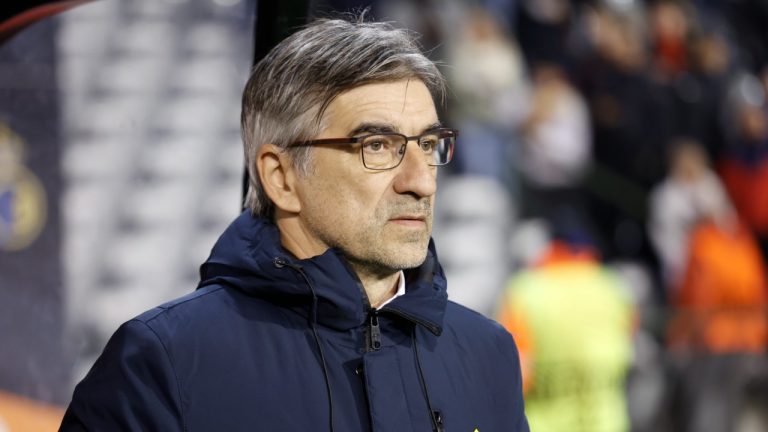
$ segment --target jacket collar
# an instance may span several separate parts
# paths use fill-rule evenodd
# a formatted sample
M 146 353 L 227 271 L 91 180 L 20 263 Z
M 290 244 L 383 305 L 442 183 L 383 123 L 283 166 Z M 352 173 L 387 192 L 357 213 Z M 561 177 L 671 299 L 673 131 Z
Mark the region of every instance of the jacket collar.
M 221 284 L 231 286 L 248 294 L 292 309 L 310 318 L 313 300 L 310 283 L 317 297 L 316 318 L 319 324 L 339 330 L 347 330 L 362 325 L 368 316 L 370 305 L 361 283 L 340 251 L 332 248 L 320 255 L 301 261 L 281 246 L 278 228 L 271 222 L 253 215 L 246 210 L 225 231 L 215 245 L 209 258 L 200 268 L 201 281 L 198 288 L 214 284 Z M 440 334 L 447 300 L 445 276 L 437 260 L 434 243 L 430 241 L 428 255 L 424 263 L 418 268 L 406 270 L 406 294 L 395 299 L 383 308 L 379 313 L 392 313 L 424 326 L 435 334 Z

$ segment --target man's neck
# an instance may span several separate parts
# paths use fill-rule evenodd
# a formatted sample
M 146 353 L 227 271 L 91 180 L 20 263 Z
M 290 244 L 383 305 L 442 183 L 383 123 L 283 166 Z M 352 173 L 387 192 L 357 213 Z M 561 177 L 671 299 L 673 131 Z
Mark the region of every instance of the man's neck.
M 394 296 L 397 291 L 400 273 L 400 271 L 395 271 L 391 273 L 383 274 L 379 272 L 374 272 L 367 269 L 362 266 L 351 263 L 350 264 L 360 280 L 364 288 L 370 303 L 371 307 L 376 308 Z
M 357 275 L 361 282 L 368 297 L 371 306 L 377 308 L 383 303 L 394 296 L 397 291 L 400 271 L 380 268 L 363 263 L 349 261 L 350 265 Z M 276 222 L 281 234 L 281 244 L 299 259 L 304 259 L 321 254 L 327 249 L 327 245 L 311 240 L 313 236 L 307 234 L 306 230 L 295 216 L 292 217 L 278 211 Z

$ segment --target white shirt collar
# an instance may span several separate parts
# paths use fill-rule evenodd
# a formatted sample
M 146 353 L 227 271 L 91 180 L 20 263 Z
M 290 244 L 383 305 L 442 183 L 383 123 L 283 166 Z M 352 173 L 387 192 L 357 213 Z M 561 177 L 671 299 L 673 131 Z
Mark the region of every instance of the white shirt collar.
M 404 272 L 401 270 L 399 274 L 399 278 L 397 291 L 393 296 L 381 304 L 377 309 L 379 310 L 392 301 L 396 298 L 405 294 L 405 279 Z

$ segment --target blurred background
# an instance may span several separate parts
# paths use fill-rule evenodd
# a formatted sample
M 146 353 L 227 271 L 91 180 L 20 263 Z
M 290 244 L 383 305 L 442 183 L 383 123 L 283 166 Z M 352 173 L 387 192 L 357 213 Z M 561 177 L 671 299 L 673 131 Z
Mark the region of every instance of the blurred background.
M 241 212 L 243 161 L 239 130 L 240 95 L 253 61 L 309 18 L 369 7 L 369 16 L 418 32 L 427 55 L 438 62 L 449 83 L 449 98 L 440 109 L 444 122 L 461 130 L 455 160 L 440 172 L 434 235 L 452 299 L 502 323 L 516 338 L 522 359 L 527 414 L 534 432 L 623 431 L 768 432 L 768 47 L 768 0 L 490 0 L 286 1 L 273 4 L 251 0 L 98 0 L 59 2 L 4 11 L 0 37 L 0 431 L 55 430 L 76 383 L 82 378 L 119 324 L 147 309 L 195 289 L 199 267 L 222 230 Z

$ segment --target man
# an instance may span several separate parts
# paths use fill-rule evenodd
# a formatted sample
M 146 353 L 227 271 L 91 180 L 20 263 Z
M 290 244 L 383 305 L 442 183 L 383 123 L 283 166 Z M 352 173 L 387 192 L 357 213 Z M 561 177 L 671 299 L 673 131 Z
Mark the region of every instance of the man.
M 447 300 L 445 279 L 430 239 L 437 167 L 450 162 L 457 133 L 440 125 L 432 98 L 442 96 L 443 79 L 433 64 L 422 55 L 408 33 L 381 24 L 322 19 L 283 41 L 255 67 L 243 95 L 242 127 L 251 187 L 247 210 L 226 230 L 201 268 L 201 282 L 196 292 L 150 311 L 123 325 L 75 392 L 61 430 L 111 430 L 418 431 L 528 431 L 523 405 L 518 355 L 512 337 L 497 324 Z

